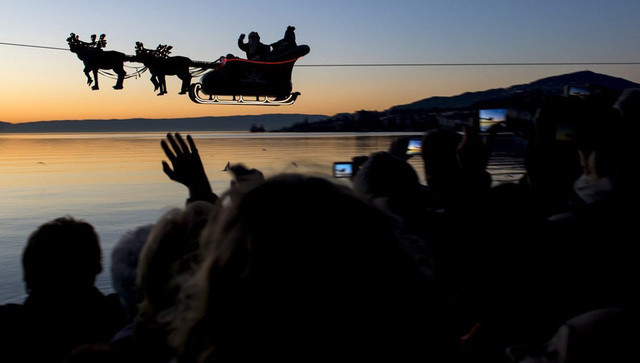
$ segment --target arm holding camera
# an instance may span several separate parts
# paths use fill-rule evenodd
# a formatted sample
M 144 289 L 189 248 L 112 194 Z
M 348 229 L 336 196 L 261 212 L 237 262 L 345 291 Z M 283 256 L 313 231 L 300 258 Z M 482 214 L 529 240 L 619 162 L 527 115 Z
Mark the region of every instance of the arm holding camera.
M 410 137 L 401 137 L 391 142 L 388 151 L 390 154 L 404 160 L 407 160 L 413 156 L 407 153 L 410 141 Z
M 356 156 L 352 158 L 353 169 L 353 173 L 351 177 L 352 180 L 358 172 L 361 169 L 362 165 L 370 158 L 367 156 Z
M 457 156 L 460 169 L 465 177 L 466 181 L 475 190 L 485 190 L 491 186 L 492 181 L 491 174 L 486 170 L 491 152 L 491 150 L 497 130 L 503 127 L 496 124 L 490 127 L 487 131 L 488 134 L 484 140 L 480 134 L 480 129 L 478 119 L 474 118 L 469 125 L 463 125 L 463 135 L 457 149 Z
M 462 125 L 463 132 L 462 139 L 458 147 L 458 158 L 460 165 L 463 170 L 485 172 L 493 147 L 494 141 L 498 132 L 505 129 L 505 125 L 500 122 L 491 125 L 485 132 L 486 136 L 483 138 L 480 133 L 480 127 L 479 118 L 475 117 L 471 119 L 469 124 Z

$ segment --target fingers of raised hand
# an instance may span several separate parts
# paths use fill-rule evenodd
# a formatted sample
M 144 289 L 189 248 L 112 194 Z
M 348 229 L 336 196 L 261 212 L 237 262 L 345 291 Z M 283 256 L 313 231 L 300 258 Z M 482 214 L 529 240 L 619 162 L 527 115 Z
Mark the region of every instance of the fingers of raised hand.
M 187 135 L 187 140 L 189 144 L 190 149 L 193 154 L 197 154 L 198 152 L 197 148 L 193 139 L 191 136 L 192 135 Z
M 162 162 L 163 170 L 166 175 L 172 180 L 174 180 L 175 176 L 175 174 L 174 172 L 168 164 L 167 162 L 163 161 Z
M 175 139 L 180 136 L 177 132 L 175 138 L 172 134 L 168 133 L 167 136 L 167 140 L 171 146 L 172 150 L 173 148 L 173 153 L 178 157 L 182 155 L 183 154 L 183 150 Z
M 165 140 L 162 140 L 161 142 L 161 146 L 165 153 L 165 154 L 169 159 L 172 163 L 175 162 L 176 158 L 176 154 L 174 154 L 174 152 L 169 146 Z
M 173 161 L 183 155 L 187 154 L 197 154 L 197 149 L 195 143 L 190 135 L 187 135 L 187 143 L 179 132 L 174 135 L 168 133 L 165 140 L 161 140 L 161 145 L 166 155 Z
M 175 134 L 175 139 L 176 139 L 180 148 L 182 152 L 182 153 L 186 154 L 190 153 L 190 152 L 189 148 L 184 140 L 184 138 L 178 133 Z

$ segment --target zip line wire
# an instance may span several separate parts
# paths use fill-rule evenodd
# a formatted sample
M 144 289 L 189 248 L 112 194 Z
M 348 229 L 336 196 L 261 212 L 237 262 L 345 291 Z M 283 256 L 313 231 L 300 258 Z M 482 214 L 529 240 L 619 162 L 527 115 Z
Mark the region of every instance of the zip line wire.
M 32 45 L 26 44 L 12 43 L 0 42 L 0 45 L 14 46 L 25 47 L 37 48 L 46 49 L 59 50 L 63 50 L 67 51 L 70 49 L 66 48 L 52 47 L 46 46 Z
M 640 65 L 640 62 L 514 62 L 510 63 L 382 63 L 378 64 L 374 63 L 337 64 L 296 64 L 296 67 L 404 67 L 428 67 L 467 66 L 552 66 L 575 65 Z
M 501 63 L 378 63 L 367 63 L 323 64 L 297 64 L 296 67 L 442 67 L 465 66 L 469 67 L 474 66 L 565 66 L 588 65 L 640 65 L 640 62 L 505 62 Z M 26 44 L 14 43 L 0 42 L 1 45 L 56 50 L 69 51 L 69 48 L 64 48 Z

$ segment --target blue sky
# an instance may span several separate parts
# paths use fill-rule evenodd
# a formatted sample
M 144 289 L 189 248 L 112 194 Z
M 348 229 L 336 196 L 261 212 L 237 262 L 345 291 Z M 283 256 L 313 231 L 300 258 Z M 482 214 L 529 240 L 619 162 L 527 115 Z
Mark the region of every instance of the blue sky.
M 439 0 L 403 1 L 280 1 L 99 1 L 1 1 L 0 42 L 28 44 L 66 48 L 65 38 L 73 31 L 86 41 L 92 34 L 107 33 L 108 49 L 134 54 L 135 41 L 141 41 L 150 48 L 160 43 L 173 45 L 173 55 L 185 55 L 195 60 L 212 61 L 227 53 L 243 55 L 236 44 L 239 34 L 257 30 L 266 44 L 280 39 L 288 25 L 295 25 L 298 43 L 310 45 L 311 53 L 299 61 L 298 65 L 393 63 L 615 62 L 639 62 L 640 1 L 622 0 L 598 1 L 591 0 L 539 1 L 510 0 L 474 1 Z M 271 109 L 196 105 L 178 94 L 178 81 L 168 83 L 170 95 L 156 97 L 147 76 L 125 81 L 125 90 L 113 91 L 110 79 L 101 79 L 101 91 L 90 91 L 85 83 L 81 63 L 71 52 L 15 47 L 0 45 L 0 121 L 17 122 L 72 118 L 185 117 L 215 115 L 271 113 L 275 112 L 332 114 L 363 109 L 379 110 L 433 96 L 444 96 L 529 82 L 545 77 L 587 69 L 640 82 L 640 66 L 412 67 L 295 67 L 293 76 L 294 88 L 303 94 L 295 105 Z

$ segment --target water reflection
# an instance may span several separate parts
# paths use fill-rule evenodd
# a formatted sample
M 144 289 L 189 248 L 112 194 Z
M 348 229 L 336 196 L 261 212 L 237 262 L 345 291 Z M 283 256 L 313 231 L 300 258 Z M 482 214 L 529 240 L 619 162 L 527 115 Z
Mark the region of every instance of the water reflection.
M 98 285 L 103 291 L 111 291 L 108 270 L 111 247 L 124 232 L 139 225 L 154 222 L 168 208 L 182 205 L 187 196 L 187 190 L 180 184 L 170 181 L 162 171 L 161 161 L 166 158 L 160 146 L 165 133 L 79 133 L 75 134 L 0 134 L 0 185 L 3 206 L 0 213 L 0 303 L 19 302 L 25 297 L 21 276 L 20 256 L 27 236 L 42 223 L 66 214 L 85 220 L 94 225 L 100 236 L 104 251 L 105 271 L 99 276 Z M 193 132 L 193 136 L 198 147 L 214 191 L 221 192 L 229 187 L 230 175 L 222 170 L 227 163 L 243 163 L 250 167 L 260 169 L 267 177 L 282 172 L 303 172 L 332 177 L 332 162 L 349 160 L 354 156 L 385 150 L 394 138 L 411 134 L 266 134 Z M 505 179 L 518 177 L 521 164 L 507 154 L 501 165 L 492 166 L 492 172 Z M 408 159 L 424 183 L 423 169 L 419 157 Z

